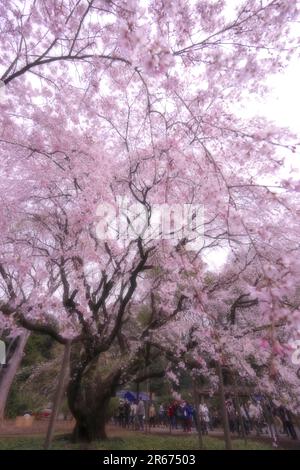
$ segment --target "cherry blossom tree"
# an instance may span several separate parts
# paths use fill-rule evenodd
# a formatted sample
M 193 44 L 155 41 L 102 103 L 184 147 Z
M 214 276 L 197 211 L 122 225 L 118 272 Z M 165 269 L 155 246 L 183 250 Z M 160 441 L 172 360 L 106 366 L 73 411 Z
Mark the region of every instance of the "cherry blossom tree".
M 1 92 L 0 169 L 1 225 L 1 322 L 10 318 L 24 328 L 49 334 L 61 343 L 72 342 L 71 375 L 68 390 L 70 408 L 77 421 L 75 435 L 79 438 L 105 437 L 104 407 L 118 384 L 139 374 L 140 362 L 136 360 L 146 347 L 165 344 L 170 336 L 180 338 L 188 325 L 174 322 L 174 331 L 168 325 L 183 309 L 186 298 L 191 298 L 200 319 L 209 314 L 213 294 L 207 287 L 202 255 L 213 252 L 219 246 L 234 254 L 240 246 L 247 247 L 240 264 L 246 266 L 255 257 L 259 281 L 243 278 L 244 269 L 237 269 L 228 281 L 230 286 L 242 281 L 243 288 L 233 300 L 237 309 L 256 299 L 260 325 L 268 325 L 271 358 L 278 342 L 277 323 L 286 315 L 295 326 L 299 318 L 298 313 L 281 305 L 293 288 L 296 274 L 295 255 L 299 249 L 299 185 L 291 161 L 297 149 L 297 137 L 257 116 L 245 121 L 238 113 L 234 104 L 247 98 L 249 93 L 261 96 L 266 92 L 266 76 L 281 70 L 300 46 L 293 33 L 299 13 L 296 3 L 271 0 L 230 2 L 185 1 L 113 2 L 102 0 L 44 2 L 28 0 L 19 5 L 11 1 L 0 1 L 0 45 L 4 53 L 0 66 Z M 175 240 L 161 240 L 141 231 L 136 224 L 135 236 L 125 242 L 99 239 L 97 229 L 105 217 L 98 204 L 108 204 L 118 214 L 118 197 L 138 206 L 145 215 L 147 229 L 153 221 L 155 205 L 203 204 L 206 215 L 202 224 Z M 209 334 L 206 328 L 198 331 L 201 354 L 225 354 L 225 345 L 217 353 L 210 334 L 219 335 L 218 328 Z M 106 352 L 117 350 L 118 362 L 104 378 L 97 373 L 97 364 Z M 138 310 L 134 306 L 142 300 L 150 306 L 150 319 L 144 331 L 139 331 Z M 204 235 L 201 247 L 191 246 L 201 227 Z M 219 294 L 223 302 L 229 299 L 223 280 Z M 239 339 L 231 335 L 228 331 L 232 348 Z M 173 237 L 181 228 L 174 221 Z M 128 325 L 138 330 L 133 336 Z
M 299 282 L 299 273 L 298 268 L 293 274 L 294 285 L 288 300 L 284 294 L 281 298 L 281 305 L 276 310 L 277 314 L 275 323 L 269 309 L 270 303 L 269 298 L 263 295 L 264 289 L 260 285 L 264 280 L 264 275 L 255 256 L 251 256 L 251 252 L 242 250 L 237 258 L 231 259 L 219 275 L 208 273 L 204 285 L 205 299 L 200 309 L 198 299 L 193 288 L 184 312 L 173 321 L 178 324 L 172 329 L 168 324 L 168 331 L 160 331 L 151 340 L 162 347 L 172 360 L 172 372 L 187 367 L 196 375 L 206 382 L 212 393 L 217 389 L 219 380 L 216 366 L 220 364 L 230 383 L 235 383 L 266 396 L 278 405 L 284 405 L 297 415 L 299 412 L 299 378 L 297 372 L 298 367 L 292 360 L 293 349 L 291 341 L 299 335 L 292 320 L 294 315 L 298 316 L 297 286 Z M 294 301 L 290 300 L 294 294 Z M 290 401 L 287 396 L 293 397 Z M 286 293 L 286 288 L 282 291 Z

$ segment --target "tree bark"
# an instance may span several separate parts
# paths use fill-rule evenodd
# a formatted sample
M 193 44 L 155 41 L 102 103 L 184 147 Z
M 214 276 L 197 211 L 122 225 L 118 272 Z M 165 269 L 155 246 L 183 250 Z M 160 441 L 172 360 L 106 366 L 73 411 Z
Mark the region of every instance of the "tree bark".
M 88 442 L 95 440 L 103 440 L 107 438 L 106 429 L 107 412 L 110 399 L 115 393 L 119 377 L 120 377 L 120 371 L 114 371 L 105 377 L 101 377 L 97 369 L 97 359 L 86 363 L 79 363 L 71 368 L 71 376 L 67 391 L 68 403 L 71 412 L 76 421 L 72 436 L 73 442 L 83 441 Z
M 91 442 L 97 440 L 103 440 L 107 439 L 106 426 L 106 420 L 107 416 L 106 413 L 108 405 L 110 400 L 110 395 L 108 398 L 103 396 L 98 395 L 94 397 L 97 401 L 97 405 L 86 408 L 81 408 L 80 413 L 76 413 L 75 417 L 76 423 L 72 435 L 72 442 Z
M 16 340 L 16 344 L 13 350 L 11 356 L 8 352 L 8 355 L 6 367 L 2 367 L 0 370 L 0 424 L 4 419 L 4 415 L 7 401 L 12 384 L 19 367 L 22 360 L 24 350 L 30 333 L 24 330 Z

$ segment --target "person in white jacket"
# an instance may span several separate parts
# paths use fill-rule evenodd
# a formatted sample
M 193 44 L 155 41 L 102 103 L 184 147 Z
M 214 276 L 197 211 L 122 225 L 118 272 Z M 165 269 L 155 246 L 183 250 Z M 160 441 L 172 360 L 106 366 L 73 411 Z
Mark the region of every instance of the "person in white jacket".
M 257 437 L 260 433 L 260 426 L 262 418 L 262 412 L 261 407 L 257 405 L 250 401 L 248 411 L 252 426 L 256 429 L 256 431 Z
M 132 402 L 130 408 L 130 423 L 133 429 L 136 429 L 137 427 L 137 406 L 138 406 L 136 402 Z
M 142 399 L 140 399 L 137 406 L 137 413 L 139 428 L 139 430 L 144 430 L 145 409 L 145 407 L 144 403 Z
M 208 428 L 210 419 L 209 416 L 209 411 L 207 405 L 204 403 L 200 403 L 199 408 L 199 415 L 201 427 L 203 434 L 208 434 Z

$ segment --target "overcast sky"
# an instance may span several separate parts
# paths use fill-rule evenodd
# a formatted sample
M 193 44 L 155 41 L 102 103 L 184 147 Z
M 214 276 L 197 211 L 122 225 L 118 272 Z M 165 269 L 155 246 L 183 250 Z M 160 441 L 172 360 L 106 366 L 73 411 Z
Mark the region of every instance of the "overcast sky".
M 294 59 L 283 73 L 271 77 L 267 82 L 271 84 L 273 89 L 265 101 L 261 99 L 255 107 L 257 113 L 265 115 L 276 122 L 281 125 L 290 127 L 295 132 L 299 135 L 300 129 L 300 121 L 299 117 L 300 105 L 300 65 L 299 60 Z
M 263 115 L 274 122 L 278 125 L 288 127 L 298 136 L 297 142 L 300 142 L 300 61 L 294 58 L 284 72 L 276 75 L 269 78 L 267 82 L 272 87 L 272 91 L 264 98 L 249 99 L 244 105 L 242 113 L 250 117 L 257 115 Z M 217 249 L 213 252 L 211 252 L 209 256 L 205 256 L 205 260 L 209 265 L 209 270 L 219 269 L 226 262 L 227 250 Z M 300 149 L 293 156 L 294 159 L 293 166 L 299 169 L 298 178 L 300 178 Z

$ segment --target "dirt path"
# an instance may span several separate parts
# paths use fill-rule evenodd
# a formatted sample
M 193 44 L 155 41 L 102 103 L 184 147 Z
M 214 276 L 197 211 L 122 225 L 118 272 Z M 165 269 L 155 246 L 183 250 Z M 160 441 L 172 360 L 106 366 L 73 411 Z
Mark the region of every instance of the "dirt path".
M 0 426 L 0 438 L 3 437 L 37 436 L 41 435 L 41 436 L 45 435 L 47 430 L 48 424 L 48 420 L 47 419 L 43 420 L 35 420 L 31 426 L 22 426 L 16 425 L 15 420 L 7 420 L 3 422 Z M 75 422 L 72 419 L 67 421 L 57 421 L 55 427 L 55 434 L 67 434 L 71 433 L 74 427 Z M 124 436 L 131 435 L 133 431 L 110 425 L 108 425 L 107 428 L 108 436 L 111 437 Z
M 46 432 L 48 424 L 48 420 L 35 420 L 31 426 L 24 426 L 16 425 L 15 420 L 8 420 L 0 425 L 0 437 L 16 437 L 25 436 L 44 435 Z M 61 433 L 70 433 L 74 425 L 74 421 L 58 421 L 56 424 L 56 432 L 60 434 Z

